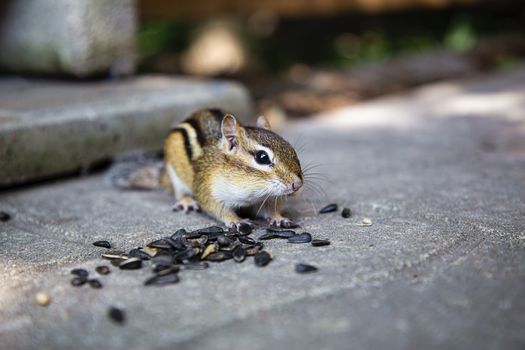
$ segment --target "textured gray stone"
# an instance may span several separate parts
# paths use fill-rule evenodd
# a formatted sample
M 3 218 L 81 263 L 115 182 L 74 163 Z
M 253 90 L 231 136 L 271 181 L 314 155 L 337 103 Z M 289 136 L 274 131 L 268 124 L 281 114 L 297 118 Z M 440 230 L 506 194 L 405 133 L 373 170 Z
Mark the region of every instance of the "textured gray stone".
M 82 0 L 17 0 L 4 2 L 0 7 L 0 17 L 2 24 L 0 31 L 0 67 L 11 71 L 53 74 L 66 74 L 81 77 L 108 72 L 117 75 L 134 73 L 136 62 L 135 42 L 136 28 L 136 0 L 100 0 L 96 1 Z
M 251 101 L 247 92 L 241 85 L 231 82 L 203 81 L 157 76 L 143 76 L 117 81 L 83 82 L 63 82 L 6 78 L 0 80 L 0 157 L 2 164 L 0 168 L 0 187 L 23 182 L 38 180 L 59 174 L 70 173 L 125 152 L 140 149 L 152 150 L 161 148 L 164 138 L 173 122 L 179 121 L 198 108 L 211 107 L 220 107 L 235 113 L 240 119 L 248 117 L 251 112 Z
M 418 90 L 406 96 L 388 98 L 338 111 L 293 127 L 285 135 L 293 142 L 299 140 L 302 163 L 322 163 L 315 171 L 328 181 L 317 181 L 323 191 L 305 189 L 303 194 L 287 202 L 288 213 L 316 238 L 329 238 L 333 244 L 323 247 L 289 244 L 281 240 L 264 242 L 275 259 L 265 268 L 255 267 L 251 258 L 241 264 L 230 261 L 214 265 L 206 271 L 182 272 L 180 284 L 161 288 L 148 288 L 141 286 L 149 271 L 114 271 L 102 278 L 103 290 L 69 287 L 69 269 L 79 266 L 92 270 L 102 261 L 95 255 L 104 250 L 90 245 L 93 240 L 107 238 L 118 248 L 131 248 L 184 227 L 191 229 L 215 223 L 201 214 L 181 215 L 170 211 L 171 196 L 161 192 L 123 192 L 112 188 L 100 175 L 7 192 L 0 195 L 0 209 L 14 214 L 13 220 L 1 224 L 0 257 L 0 340 L 7 349 L 131 348 L 183 349 L 522 349 L 525 344 L 525 253 L 525 149 L 523 145 L 525 69 L 496 78 L 468 83 L 446 83 Z M 354 215 L 346 220 L 337 213 L 318 215 L 317 210 L 331 201 L 352 208 Z M 113 324 L 106 317 L 108 305 L 120 305 L 127 311 L 128 321 L 123 327 Z M 294 272 L 294 264 L 301 262 L 315 264 L 320 271 L 303 276 Z M 54 300 L 46 309 L 33 302 L 38 291 L 46 291 Z M 372 219 L 372 227 L 358 226 L 364 217 Z M 30 248 L 38 238 L 42 240 L 31 255 Z

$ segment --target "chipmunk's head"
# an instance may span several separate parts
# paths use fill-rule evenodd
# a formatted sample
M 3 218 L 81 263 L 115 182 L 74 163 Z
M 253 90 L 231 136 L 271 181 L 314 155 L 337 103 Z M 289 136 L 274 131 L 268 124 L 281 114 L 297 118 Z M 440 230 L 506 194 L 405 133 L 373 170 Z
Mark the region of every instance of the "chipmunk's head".
M 238 179 L 240 191 L 246 191 L 246 194 L 254 198 L 276 197 L 288 195 L 295 193 L 302 187 L 304 180 L 300 163 L 294 148 L 280 136 L 270 130 L 270 126 L 266 118 L 260 116 L 257 121 L 257 127 L 241 127 L 232 115 L 227 115 L 222 119 L 221 130 L 222 136 L 221 147 L 232 167 L 233 175 Z

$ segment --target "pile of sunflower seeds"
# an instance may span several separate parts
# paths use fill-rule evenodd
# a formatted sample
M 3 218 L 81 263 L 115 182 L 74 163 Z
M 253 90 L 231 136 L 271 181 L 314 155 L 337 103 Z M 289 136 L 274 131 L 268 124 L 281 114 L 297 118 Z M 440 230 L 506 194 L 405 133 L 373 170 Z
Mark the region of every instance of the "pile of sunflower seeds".
M 114 266 L 122 270 L 129 270 L 140 269 L 147 265 L 152 269 L 152 275 L 143 282 L 145 286 L 158 286 L 171 284 L 179 282 L 178 272 L 182 270 L 201 270 L 209 268 L 211 263 L 233 260 L 238 263 L 242 263 L 252 256 L 255 266 L 262 267 L 267 265 L 273 260 L 271 254 L 264 250 L 264 240 L 275 239 L 282 239 L 294 244 L 309 243 L 313 246 L 324 246 L 331 243 L 327 240 L 312 239 L 311 233 L 305 232 L 298 234 L 294 230 L 270 227 L 257 241 L 249 236 L 252 231 L 248 225 L 237 230 L 227 230 L 218 226 L 212 226 L 192 231 L 180 229 L 173 234 L 150 242 L 144 247 L 139 247 L 126 251 L 113 249 L 108 241 L 95 241 L 93 245 L 108 249 L 102 254 L 102 258 L 107 260 Z M 88 272 L 83 269 L 73 269 L 72 274 L 76 276 L 70 281 L 73 286 L 80 286 L 87 283 L 94 288 L 102 288 L 98 280 L 88 278 Z M 109 266 L 100 266 L 95 269 L 98 274 L 104 275 L 109 273 Z M 296 269 L 297 272 L 302 273 L 302 269 Z

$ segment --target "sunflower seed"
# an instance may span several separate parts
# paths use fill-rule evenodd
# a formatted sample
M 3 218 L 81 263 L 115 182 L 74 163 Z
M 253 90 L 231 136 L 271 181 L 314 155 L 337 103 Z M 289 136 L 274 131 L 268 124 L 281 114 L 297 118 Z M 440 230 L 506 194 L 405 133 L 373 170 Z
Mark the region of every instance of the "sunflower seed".
M 173 256 L 172 256 L 169 254 L 164 253 L 160 253 L 156 255 L 152 260 L 154 264 L 158 264 L 171 265 L 173 262 Z
M 87 282 L 87 278 L 85 277 L 74 277 L 71 281 L 71 285 L 75 287 L 77 287 L 81 286 Z
M 147 247 L 152 248 L 162 249 L 166 249 L 168 250 L 172 248 L 172 247 L 169 243 L 169 242 L 164 239 L 159 239 L 157 240 L 156 240 L 147 244 Z
M 261 240 L 268 240 L 276 238 L 275 234 L 273 232 L 269 232 L 269 233 L 264 234 L 259 237 L 258 239 Z
M 247 223 L 243 222 L 242 222 L 238 225 L 237 230 L 238 232 L 243 235 L 247 235 L 251 234 L 253 230 L 251 225 Z
M 217 252 L 219 247 L 218 243 L 212 243 L 207 246 L 201 256 L 201 259 L 204 259 L 211 254 Z
M 275 232 L 274 235 L 277 238 L 281 238 L 286 239 L 295 235 L 296 233 L 295 231 L 289 230 L 282 230 L 284 231 Z
M 122 258 L 124 259 L 114 259 L 110 260 L 111 265 L 116 266 L 114 267 L 119 267 L 121 263 L 125 261 L 126 259 Z
M 142 260 L 150 260 L 151 258 L 151 256 L 144 251 L 138 248 L 131 249 L 128 255 L 129 257 L 133 257 L 138 258 Z
M 245 236 L 239 236 L 238 238 L 239 242 L 243 243 L 244 244 L 252 246 L 257 244 L 257 243 L 253 238 Z
M 224 261 L 225 260 L 232 259 L 233 256 L 231 252 L 219 251 L 220 252 L 213 253 L 208 256 L 206 260 L 216 262 Z
M 231 245 L 232 241 L 232 240 L 224 235 L 220 235 L 222 236 L 217 237 L 217 241 L 218 243 L 221 247 L 225 247 Z
M 330 241 L 329 240 L 319 239 L 314 239 L 311 241 L 311 245 L 316 247 L 330 245 Z
M 299 263 L 301 264 L 295 264 L 295 271 L 298 273 L 306 273 L 315 272 L 319 269 L 318 268 L 312 265 Z
M 266 228 L 267 233 L 268 232 L 275 232 L 292 231 L 288 228 L 283 228 L 275 226 L 270 226 Z
M 327 213 L 333 212 L 338 210 L 338 205 L 334 203 L 332 203 L 322 208 L 322 209 L 318 212 L 322 214 Z
M 109 308 L 108 313 L 108 317 L 113 321 L 118 324 L 122 324 L 125 323 L 126 319 L 126 315 L 124 311 L 121 309 L 113 306 Z
M 102 288 L 102 283 L 97 279 L 91 279 L 87 281 L 91 287 L 95 289 L 99 289 Z
M 11 215 L 9 213 L 2 211 L 0 211 L 0 222 L 6 222 L 10 220 L 11 219 Z
M 351 217 L 352 213 L 350 209 L 348 208 L 344 208 L 341 213 L 341 214 L 343 218 L 347 218 Z
M 105 240 L 101 240 L 93 242 L 93 245 L 99 247 L 110 249 L 111 248 L 111 244 L 107 241 Z
M 153 271 L 159 276 L 163 276 L 165 275 L 178 273 L 180 269 L 178 266 L 173 265 L 158 271 Z
M 38 305 L 43 306 L 47 306 L 50 304 L 51 300 L 50 296 L 46 293 L 42 292 L 40 292 L 35 295 L 35 299 Z
M 175 240 L 180 238 L 184 238 L 187 233 L 188 232 L 184 229 L 180 229 L 175 232 L 175 233 L 170 236 L 171 239 Z
M 132 257 L 124 261 L 119 264 L 119 268 L 123 270 L 127 270 L 140 269 L 142 266 L 142 260 L 138 258 Z
M 172 274 L 160 275 L 156 275 L 149 278 L 143 283 L 147 286 L 152 285 L 157 285 L 157 286 L 176 283 L 180 280 L 179 279 L 176 273 L 170 273 Z
M 125 252 L 119 251 L 108 251 L 108 252 L 101 254 L 102 258 L 111 260 L 114 259 L 127 259 L 128 257 L 128 256 Z
M 224 231 L 224 229 L 222 227 L 216 226 L 212 226 L 201 229 L 195 230 L 192 232 L 197 232 L 195 233 L 210 235 L 208 234 L 223 233 Z
M 189 248 L 186 250 L 181 252 L 176 255 L 175 254 L 175 259 L 178 260 L 188 260 L 194 257 L 199 254 L 199 249 L 195 248 Z
M 246 255 L 249 256 L 253 256 L 257 254 L 262 248 L 258 246 L 254 246 L 252 247 L 246 248 Z
M 206 262 L 190 262 L 192 263 L 187 263 L 180 266 L 181 269 L 186 270 L 203 270 L 208 268 L 209 266 L 210 265 Z
M 255 265 L 259 267 L 263 267 L 270 263 L 270 262 L 272 259 L 269 253 L 265 251 L 261 251 L 255 255 L 254 260 Z
M 310 234 L 307 232 L 303 232 L 303 233 L 292 236 L 288 238 L 288 243 L 306 243 L 311 242 L 312 238 Z
M 79 277 L 87 277 L 89 274 L 87 270 L 80 268 L 76 268 L 72 270 L 71 269 L 71 274 L 75 275 Z
M 95 268 L 96 272 L 100 274 L 101 275 L 106 275 L 110 273 L 110 270 L 108 266 L 103 265 Z
M 243 246 L 239 244 L 234 248 L 232 252 L 233 258 L 236 262 L 242 262 L 245 260 L 246 256 L 246 250 Z

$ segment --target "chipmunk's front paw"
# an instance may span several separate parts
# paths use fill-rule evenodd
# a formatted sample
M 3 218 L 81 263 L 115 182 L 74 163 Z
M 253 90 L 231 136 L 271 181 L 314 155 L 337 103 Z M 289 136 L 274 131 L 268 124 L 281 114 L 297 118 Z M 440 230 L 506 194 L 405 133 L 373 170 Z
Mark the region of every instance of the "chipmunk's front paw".
M 276 217 L 272 218 L 268 218 L 268 225 L 273 226 L 285 228 L 294 228 L 299 226 L 291 220 L 287 218 L 283 217 Z
M 188 196 L 183 196 L 180 200 L 176 202 L 172 209 L 174 210 L 172 211 L 181 211 L 185 213 L 188 213 L 192 211 L 200 211 L 200 208 L 198 204 L 192 197 Z

